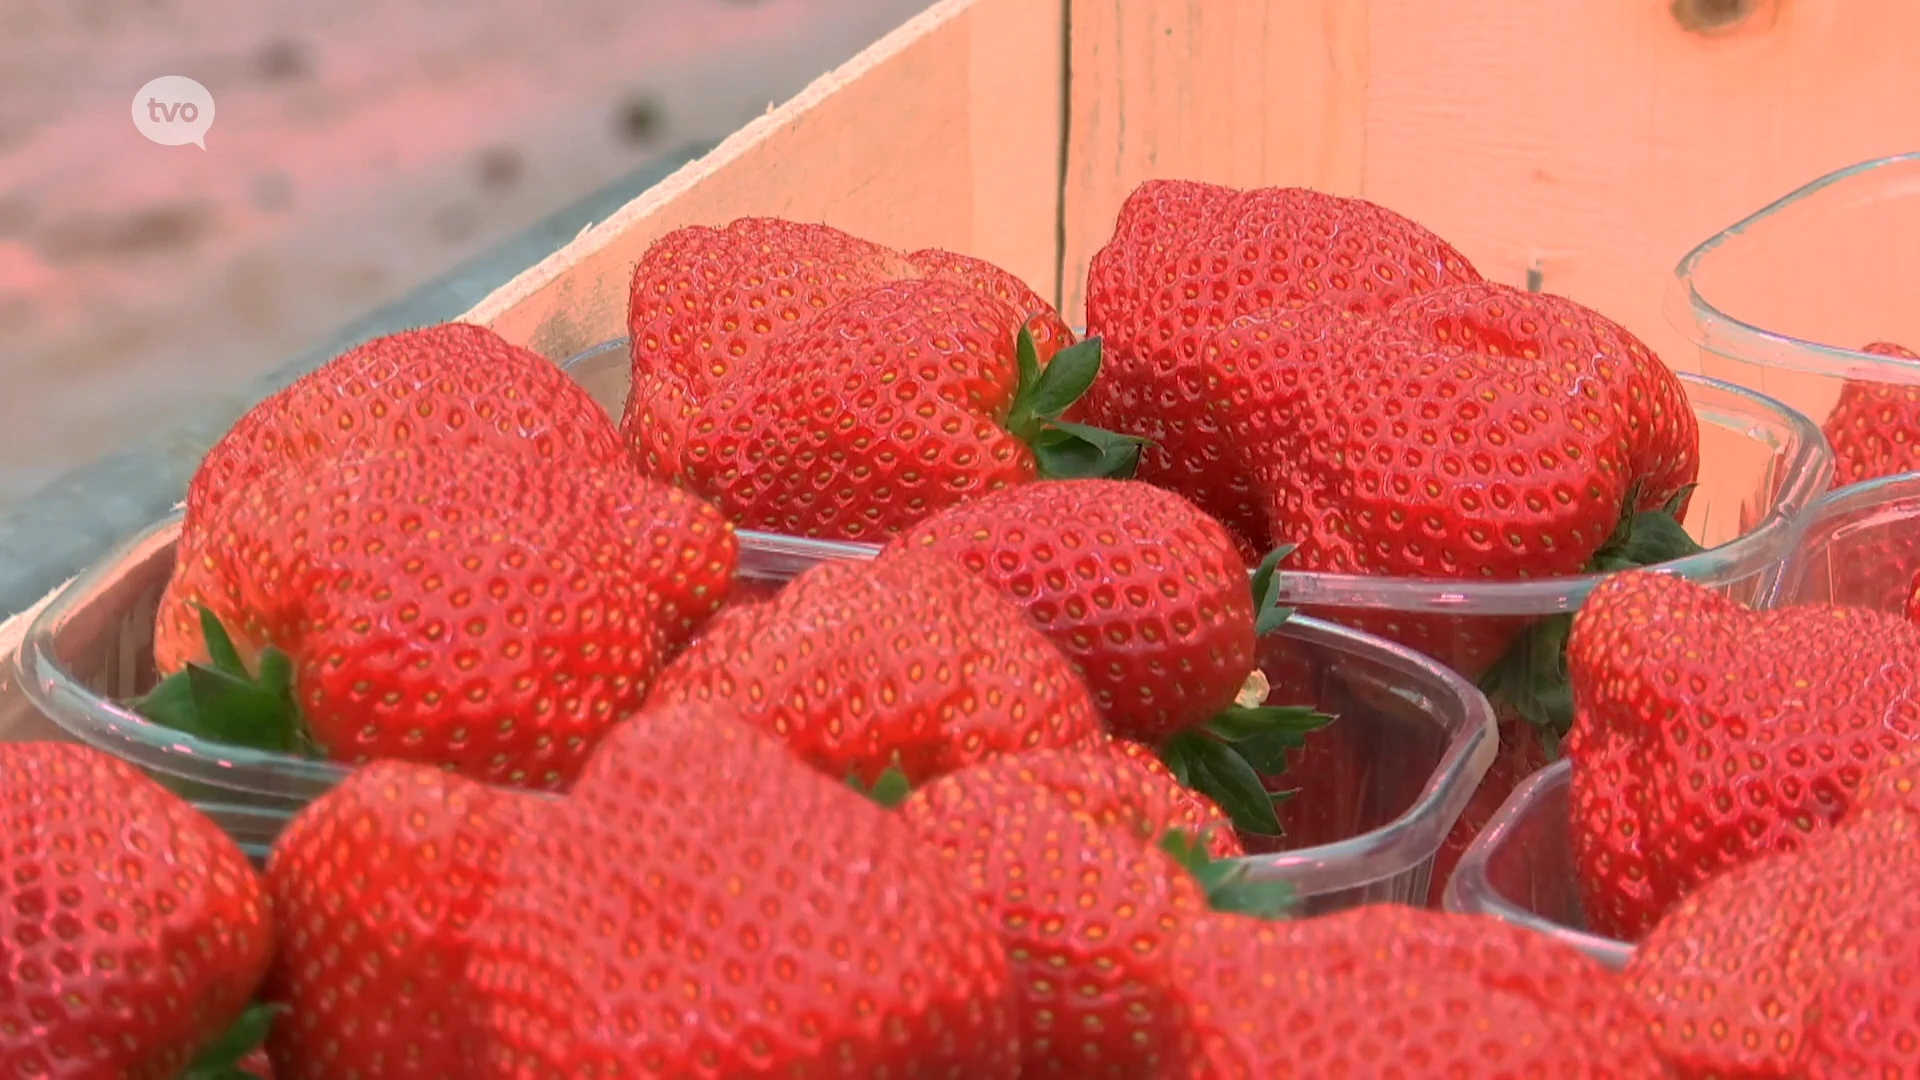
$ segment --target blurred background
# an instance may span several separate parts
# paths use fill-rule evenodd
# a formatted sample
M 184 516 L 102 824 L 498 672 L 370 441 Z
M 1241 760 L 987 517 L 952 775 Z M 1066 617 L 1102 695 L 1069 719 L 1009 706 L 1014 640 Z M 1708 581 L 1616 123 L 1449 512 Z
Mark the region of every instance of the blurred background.
M 0 0 L 0 434 L 0 511 L 72 468 L 177 421 L 201 402 L 276 369 L 351 323 L 601 191 L 646 185 L 676 156 L 720 139 L 929 5 L 930 0 L 336 0 L 311 4 L 249 0 Z M 144 82 L 180 74 L 205 84 L 218 106 L 205 148 L 150 144 L 132 126 L 129 105 Z M 534 237 L 548 251 L 572 236 Z

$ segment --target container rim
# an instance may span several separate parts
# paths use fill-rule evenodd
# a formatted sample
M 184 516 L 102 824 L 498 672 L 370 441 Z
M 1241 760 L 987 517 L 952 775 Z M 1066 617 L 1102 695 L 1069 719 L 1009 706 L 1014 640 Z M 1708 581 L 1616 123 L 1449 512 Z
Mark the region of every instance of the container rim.
M 1438 719 L 1457 713 L 1457 725 L 1450 731 L 1446 746 L 1418 796 L 1398 817 L 1372 830 L 1337 842 L 1247 858 L 1252 877 L 1286 880 L 1302 898 L 1361 888 L 1411 872 L 1431 861 L 1490 768 L 1498 751 L 1497 717 L 1491 704 L 1479 689 L 1439 661 L 1394 642 L 1332 622 L 1295 613 L 1274 633 L 1381 664 L 1417 687 L 1431 702 L 1427 710 Z
M 1571 761 L 1563 758 L 1534 773 L 1517 786 L 1461 857 L 1444 889 L 1443 908 L 1449 912 L 1490 916 L 1571 945 L 1616 971 L 1624 967 L 1633 954 L 1634 945 L 1549 920 L 1515 903 L 1491 884 L 1487 866 L 1524 820 L 1532 816 L 1545 793 L 1570 783 Z
M 252 826 L 322 794 L 349 774 L 349 766 L 226 745 L 162 728 L 84 686 L 58 658 L 56 634 L 80 602 L 99 593 L 125 565 L 157 557 L 176 543 L 183 516 L 177 513 L 149 527 L 62 589 L 32 621 L 12 662 L 23 691 L 35 706 L 71 736 L 137 765 L 219 789 L 221 799 L 244 793 L 272 801 L 272 807 L 240 809 Z M 1488 769 L 1498 748 L 1493 708 L 1479 690 L 1437 661 L 1395 643 L 1339 625 L 1296 614 L 1275 633 L 1365 660 L 1397 674 L 1425 699 L 1428 715 L 1448 729 L 1446 746 L 1414 803 L 1394 820 L 1367 833 L 1330 844 L 1253 858 L 1250 870 L 1259 876 L 1281 873 L 1304 895 L 1356 888 L 1404 873 L 1431 859 Z
M 1793 456 L 1779 468 L 1786 479 L 1769 511 L 1745 533 L 1704 552 L 1648 567 L 1648 571 L 1712 583 L 1754 576 L 1783 561 L 1798 538 L 1803 511 L 1827 489 L 1832 470 L 1831 451 L 1821 429 L 1805 416 L 1764 394 L 1721 380 L 1682 371 L 1676 376 L 1689 391 L 1701 390 L 1732 403 L 1731 407 L 1694 404 L 1696 415 L 1734 414 L 1764 421 L 1792 432 Z M 1535 580 L 1486 582 L 1457 579 L 1379 576 L 1286 570 L 1283 565 L 1272 577 L 1288 605 L 1329 609 L 1373 609 L 1446 615 L 1544 617 L 1576 610 L 1590 592 L 1611 574 L 1591 573 Z M 595 345 L 558 363 L 569 371 L 608 353 L 627 348 L 628 337 L 620 337 Z M 831 541 L 850 557 L 869 557 L 880 550 L 879 545 Z M 742 531 L 765 543 L 823 544 L 803 537 Z
M 1789 370 L 1843 379 L 1857 375 L 1882 382 L 1906 384 L 1920 383 L 1920 363 L 1802 339 L 1770 331 L 1726 313 L 1700 293 L 1695 281 L 1696 271 L 1723 246 L 1776 215 L 1835 186 L 1884 168 L 1920 163 L 1920 150 L 1870 160 L 1830 172 L 1789 192 L 1697 245 L 1680 260 L 1665 291 L 1663 309 L 1669 323 L 1700 347 L 1716 353 Z

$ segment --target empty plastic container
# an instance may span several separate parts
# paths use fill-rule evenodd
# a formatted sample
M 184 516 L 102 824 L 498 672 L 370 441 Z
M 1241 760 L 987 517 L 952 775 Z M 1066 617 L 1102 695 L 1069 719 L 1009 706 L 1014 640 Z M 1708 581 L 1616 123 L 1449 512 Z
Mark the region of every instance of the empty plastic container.
M 1668 319 L 1699 346 L 1701 370 L 1708 375 L 1761 391 L 1824 423 L 1848 381 L 1920 386 L 1920 364 L 1856 351 L 1874 342 L 1890 341 L 1920 352 L 1920 152 L 1874 160 L 1820 177 L 1706 240 L 1681 260 L 1666 300 Z
M 1587 932 L 1574 874 L 1568 822 L 1570 763 L 1561 760 L 1520 783 L 1461 859 L 1446 886 L 1444 904 L 1448 911 L 1487 915 L 1531 929 L 1577 948 L 1615 969 L 1625 966 L 1633 945 Z

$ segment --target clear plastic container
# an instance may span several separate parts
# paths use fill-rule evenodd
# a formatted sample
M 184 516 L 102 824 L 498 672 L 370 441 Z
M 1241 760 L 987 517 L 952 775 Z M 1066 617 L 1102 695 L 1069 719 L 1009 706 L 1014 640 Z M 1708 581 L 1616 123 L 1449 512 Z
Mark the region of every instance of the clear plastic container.
M 1577 948 L 1616 970 L 1624 966 L 1634 946 L 1587 931 L 1575 879 L 1569 832 L 1570 762 L 1560 761 L 1540 771 L 1518 785 L 1489 824 L 1461 858 L 1445 888 L 1444 907 L 1449 911 L 1486 915 L 1519 925 Z
M 1309 912 L 1380 901 L 1420 902 L 1428 890 L 1435 852 L 1490 766 L 1496 743 L 1492 711 L 1484 696 L 1464 680 L 1425 656 L 1344 627 L 1298 617 L 1263 643 L 1261 661 L 1275 687 L 1275 703 L 1310 703 L 1341 716 L 1324 748 L 1356 766 L 1340 771 L 1341 782 L 1313 793 L 1332 828 L 1313 837 L 1326 842 L 1258 857 L 1256 873 L 1292 882 Z M 285 814 L 319 795 L 347 774 L 343 766 L 209 743 L 150 723 L 116 702 L 152 688 L 153 615 L 172 568 L 178 519 L 157 525 L 61 592 L 30 627 L 16 660 L 22 692 L 67 734 L 130 761 L 197 800 L 241 804 L 229 828 L 267 843 Z M 817 556 L 785 545 L 776 551 L 777 570 L 765 571 L 759 544 L 749 536 L 742 564 L 763 579 L 780 580 Z
M 291 809 L 218 803 L 198 803 L 196 808 L 232 837 L 245 855 L 257 866 L 263 866 L 272 846 L 294 814 Z
M 1840 489 L 1817 501 L 1809 516 L 1796 551 L 1789 559 L 1773 601 L 1776 606 L 1809 603 L 1825 603 L 1866 607 L 1894 614 L 1903 613 L 1913 577 L 1920 569 L 1920 474 L 1910 473 L 1873 480 Z
M 177 514 L 141 534 L 64 588 L 30 624 L 14 660 L 19 686 L 30 702 L 66 733 L 138 765 L 195 800 L 286 810 L 306 804 L 344 778 L 347 769 L 339 764 L 209 742 L 150 723 L 120 703 L 154 686 L 153 622 L 173 565 L 180 520 Z M 855 546 L 743 532 L 737 578 L 741 586 L 772 587 L 825 558 L 869 557 L 870 552 Z
M 1920 152 L 1866 162 L 1816 179 L 1708 239 L 1682 259 L 1665 300 L 1668 319 L 1699 346 L 1703 373 L 1757 390 L 1789 404 L 1818 422 L 1824 422 L 1847 380 L 1920 385 L 1920 364 L 1855 351 L 1875 341 L 1892 341 L 1920 351 Z

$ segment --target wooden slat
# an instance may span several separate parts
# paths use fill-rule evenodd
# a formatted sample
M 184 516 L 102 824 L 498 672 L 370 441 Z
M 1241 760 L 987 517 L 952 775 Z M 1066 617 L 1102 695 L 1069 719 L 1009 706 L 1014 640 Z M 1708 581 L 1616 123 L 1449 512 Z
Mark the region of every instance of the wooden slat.
M 1064 206 L 1064 310 L 1074 322 L 1084 317 L 1083 281 L 1087 262 L 1109 235 L 1119 204 L 1138 183 L 1149 178 L 1189 178 L 1239 186 L 1285 184 L 1353 194 L 1362 180 L 1369 9 L 1364 0 L 1071 0 L 1069 141 Z
M 1808 179 L 1853 162 L 1920 147 L 1920 110 L 1904 107 L 1915 92 L 1911 43 L 1920 40 L 1920 5 L 1907 0 L 1752 0 L 1746 20 L 1719 34 L 1683 29 L 1664 0 L 1073 0 L 1065 277 L 1074 281 L 1109 233 L 1118 204 L 1135 184 L 1150 177 L 1184 176 L 1236 184 L 1302 184 L 1373 199 L 1415 217 L 1458 244 L 1489 276 L 1518 285 L 1537 264 L 1545 286 L 1609 313 L 1648 339 L 1678 368 L 1698 370 L 1698 359 L 1661 315 L 1661 296 L 1675 263 L 1693 244 Z M 1068 289 L 1068 311 L 1081 311 L 1077 290 Z
M 942 246 L 991 259 L 1050 294 L 1058 264 L 1057 200 L 1064 85 L 1060 6 L 1031 0 L 944 0 L 748 127 L 485 300 L 465 318 L 492 325 L 505 336 L 556 358 L 623 333 L 630 270 L 650 241 L 683 224 L 719 224 L 747 214 L 826 222 L 867 238 L 903 247 Z

